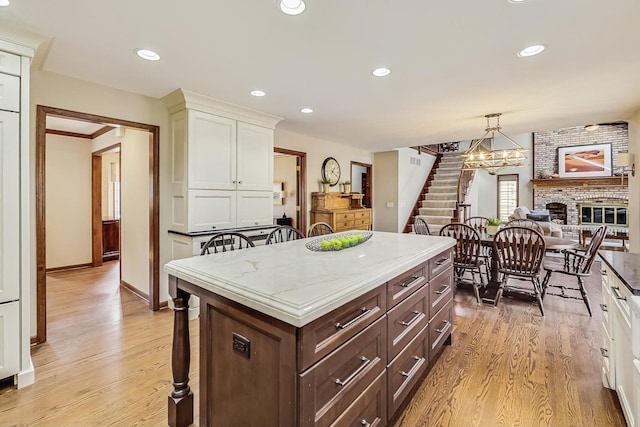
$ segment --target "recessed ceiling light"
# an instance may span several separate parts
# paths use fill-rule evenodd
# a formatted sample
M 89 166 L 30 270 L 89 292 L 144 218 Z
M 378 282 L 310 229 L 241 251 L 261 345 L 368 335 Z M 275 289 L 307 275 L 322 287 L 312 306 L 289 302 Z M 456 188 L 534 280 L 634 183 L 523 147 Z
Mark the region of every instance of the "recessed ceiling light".
M 305 107 L 300 110 L 302 113 L 307 114 L 313 113 L 313 109 L 308 107 Z
M 0 7 L 9 6 L 10 4 L 10 0 L 0 0 Z
M 532 45 L 520 51 L 517 55 L 520 57 L 528 57 L 536 55 L 541 53 L 547 48 L 543 45 Z
M 161 58 L 160 57 L 157 53 L 151 50 L 145 49 L 137 49 L 135 52 L 140 58 L 151 61 L 157 61 Z
M 250 92 L 250 94 L 256 97 L 262 97 L 266 95 L 267 94 L 263 91 L 259 90 L 254 90 Z
M 304 1 L 300 0 L 280 0 L 280 8 L 283 13 L 290 15 L 298 15 L 304 12 L 306 6 L 305 5 Z
M 391 72 L 392 71 L 388 68 L 382 67 L 381 68 L 377 68 L 372 71 L 372 74 L 377 77 L 381 77 L 388 76 Z

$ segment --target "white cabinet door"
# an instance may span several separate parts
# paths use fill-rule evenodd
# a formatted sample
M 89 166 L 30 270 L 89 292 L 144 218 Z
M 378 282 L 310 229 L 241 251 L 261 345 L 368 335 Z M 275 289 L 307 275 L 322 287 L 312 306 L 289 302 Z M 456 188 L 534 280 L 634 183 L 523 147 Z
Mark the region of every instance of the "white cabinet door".
M 250 124 L 238 122 L 237 129 L 237 172 L 238 190 L 269 191 L 273 191 L 273 158 L 274 132 L 273 130 Z
M 18 77 L 0 73 L 0 110 L 6 110 L 14 112 L 18 112 L 20 109 L 20 78 Z
M 190 232 L 218 230 L 232 228 L 236 226 L 236 191 L 202 190 L 188 190 L 188 231 Z
M 190 110 L 188 122 L 188 170 L 189 176 L 188 189 L 227 189 L 231 190 L 236 188 L 236 121 L 197 111 Z
M 273 191 L 264 192 L 262 191 L 238 191 L 237 222 L 237 227 L 248 227 L 262 225 L 268 225 L 273 224 Z
M 19 301 L 0 304 L 0 380 L 19 373 L 20 347 L 20 327 L 19 329 L 20 320 Z
M 20 264 L 19 255 L 20 248 L 19 223 L 19 209 L 20 205 L 19 192 L 19 113 L 0 111 L 0 245 L 0 302 L 18 300 L 20 284 L 19 269 Z

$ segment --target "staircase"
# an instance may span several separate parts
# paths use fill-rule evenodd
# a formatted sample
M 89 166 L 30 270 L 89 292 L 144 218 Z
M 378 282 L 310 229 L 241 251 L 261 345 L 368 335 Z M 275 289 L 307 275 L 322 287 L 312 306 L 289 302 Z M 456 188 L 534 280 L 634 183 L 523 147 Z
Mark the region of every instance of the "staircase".
M 450 153 L 443 153 L 434 176 L 420 204 L 418 217 L 420 217 L 426 221 L 429 227 L 431 234 L 438 234 L 441 227 L 452 222 L 455 215 L 457 200 L 458 184 L 463 162 L 462 152 L 452 152 Z

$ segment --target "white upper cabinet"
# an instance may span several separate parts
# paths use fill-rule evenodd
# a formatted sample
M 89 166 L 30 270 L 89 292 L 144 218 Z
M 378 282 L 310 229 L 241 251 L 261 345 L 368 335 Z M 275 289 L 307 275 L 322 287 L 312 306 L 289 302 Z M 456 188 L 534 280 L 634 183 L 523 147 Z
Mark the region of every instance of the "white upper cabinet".
M 273 191 L 273 160 L 274 132 L 273 130 L 250 124 L 238 122 L 237 127 L 237 180 L 237 190 Z
M 20 196 L 18 183 L 20 179 L 19 158 L 19 113 L 0 111 L 0 241 L 1 245 L 0 254 L 0 303 L 19 299 L 20 289 L 19 254 L 20 242 Z
M 188 111 L 189 120 L 188 131 L 188 170 L 189 176 L 188 189 L 212 189 L 231 190 L 236 188 L 236 144 L 236 121 L 229 119 L 198 111 Z
M 175 231 L 191 232 L 273 224 L 273 163 L 274 129 L 280 118 L 272 116 L 180 89 L 163 98 L 171 115 L 171 128 L 172 174 L 171 184 L 172 210 L 171 229 Z

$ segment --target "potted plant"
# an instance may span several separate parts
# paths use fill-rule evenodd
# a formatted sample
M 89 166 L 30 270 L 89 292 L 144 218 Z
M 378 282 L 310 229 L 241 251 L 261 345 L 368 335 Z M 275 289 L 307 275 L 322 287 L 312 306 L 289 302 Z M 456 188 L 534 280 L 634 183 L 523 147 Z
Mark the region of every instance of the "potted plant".
M 329 192 L 330 182 L 329 178 L 323 178 L 319 181 L 322 185 L 324 194 Z
M 502 222 L 499 218 L 492 217 L 488 217 L 487 220 L 486 228 L 487 234 L 491 235 L 495 235 L 497 232 Z
M 343 185 L 343 192 L 346 193 L 350 193 L 351 191 L 351 184 L 350 180 L 346 180 L 342 183 Z

